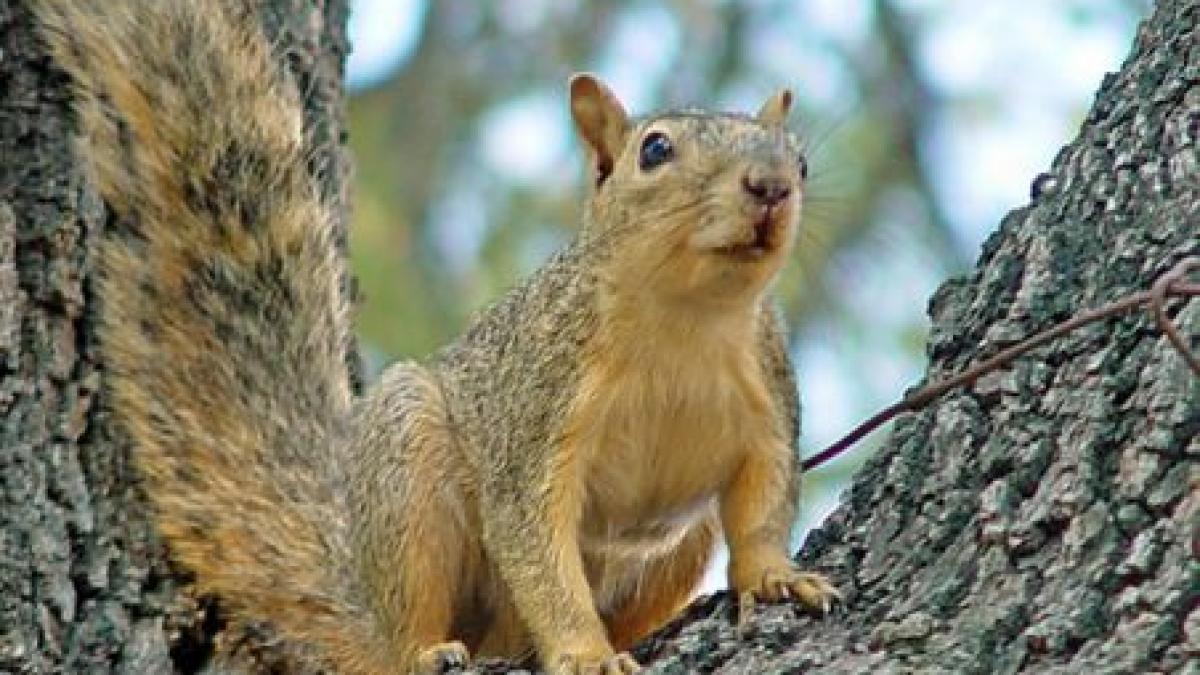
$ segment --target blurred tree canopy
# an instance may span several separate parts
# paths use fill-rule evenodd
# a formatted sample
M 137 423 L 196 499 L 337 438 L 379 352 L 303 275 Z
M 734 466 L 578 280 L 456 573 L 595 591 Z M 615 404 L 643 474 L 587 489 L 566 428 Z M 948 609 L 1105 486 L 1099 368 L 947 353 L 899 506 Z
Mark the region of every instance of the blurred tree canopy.
M 456 334 L 472 311 L 494 298 L 571 236 L 576 221 L 583 163 L 568 123 L 564 81 L 575 70 L 594 70 L 607 79 L 635 114 L 678 105 L 750 110 L 781 85 L 793 87 L 800 103 L 793 122 L 809 143 L 811 172 L 800 242 L 778 293 L 794 330 L 808 425 L 819 442 L 895 396 L 919 373 L 925 332 L 924 302 L 939 280 L 966 267 L 1000 214 L 1026 198 L 1022 191 L 1075 127 L 1104 71 L 1116 69 L 1147 6 L 1138 0 L 1100 0 L 1035 3 L 872 0 L 640 1 L 636 2 L 416 0 L 411 11 L 418 21 L 414 43 L 390 74 L 352 92 L 349 127 L 358 169 L 351 253 L 364 299 L 357 325 L 373 369 L 396 357 L 421 358 Z M 359 26 L 374 21 L 372 1 L 355 4 Z M 855 462 L 835 466 L 828 478 L 845 473 Z

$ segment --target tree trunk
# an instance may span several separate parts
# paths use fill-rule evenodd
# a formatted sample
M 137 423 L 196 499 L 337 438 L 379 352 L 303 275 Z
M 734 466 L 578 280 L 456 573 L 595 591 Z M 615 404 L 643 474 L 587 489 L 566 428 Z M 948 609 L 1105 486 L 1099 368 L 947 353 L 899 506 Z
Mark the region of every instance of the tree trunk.
M 0 2 L 0 673 L 99 672 L 156 673 L 193 672 L 205 665 L 222 626 L 219 609 L 210 603 L 198 603 L 186 594 L 186 579 L 168 565 L 165 549 L 154 535 L 129 457 L 128 442 L 108 416 L 97 348 L 92 255 L 105 224 L 105 211 L 81 176 L 73 154 L 68 80 L 51 65 L 35 36 L 29 11 L 20 0 Z M 341 63 L 346 52 L 346 0 L 265 0 L 263 22 L 304 93 L 309 136 L 329 196 L 343 201 L 347 163 L 343 152 Z
M 955 672 L 1200 670 L 1200 384 L 1146 316 L 1135 314 L 1094 324 L 1024 357 L 1014 365 L 899 421 L 887 446 L 858 474 L 843 506 L 810 538 L 801 556 L 804 566 L 829 572 L 847 595 L 841 614 L 816 620 L 788 606 L 762 607 L 741 637 L 733 630 L 731 602 L 721 594 L 701 601 L 637 653 L 660 672 L 860 672 L 944 669 Z M 54 71 L 33 38 L 28 12 L 18 3 L 3 2 L 0 13 L 0 434 L 0 672 L 194 671 L 205 663 L 221 626 L 219 610 L 192 600 L 150 528 L 121 433 L 108 421 L 95 342 L 90 253 L 104 225 L 104 211 L 77 172 L 71 152 L 66 80 Z M 1200 0 L 1160 0 L 1121 73 L 1106 80 L 1077 140 L 1062 151 L 1027 206 L 1010 213 L 986 247 L 973 276 L 948 283 L 931 301 L 930 377 L 941 377 L 1061 318 L 1146 287 L 1176 260 L 1200 252 Z M 340 198 L 344 188 L 340 75 L 345 7 L 339 0 L 271 0 L 263 19 L 305 92 L 311 140 L 327 170 L 329 194 Z M 1200 301 L 1174 302 L 1171 313 L 1186 335 L 1200 334 Z
M 898 421 L 885 447 L 858 473 L 840 508 L 807 542 L 799 557 L 805 567 L 828 572 L 847 597 L 842 613 L 826 620 L 802 616 L 790 607 L 763 608 L 740 639 L 731 625 L 732 603 L 723 594 L 704 600 L 638 651 L 640 660 L 662 673 L 875 672 L 1200 672 L 1200 381 L 1143 312 L 1092 324 L 1019 359 L 1015 364 Z M 973 275 L 946 283 L 930 301 L 929 379 L 941 378 L 1063 318 L 1145 288 L 1183 256 L 1200 255 L 1200 0 L 1160 0 L 1120 72 L 1106 78 L 1077 139 L 1060 152 L 1048 173 L 1035 180 L 1031 203 L 1010 213 L 984 247 Z M 1200 299 L 1172 302 L 1170 314 L 1194 348 L 1200 347 Z

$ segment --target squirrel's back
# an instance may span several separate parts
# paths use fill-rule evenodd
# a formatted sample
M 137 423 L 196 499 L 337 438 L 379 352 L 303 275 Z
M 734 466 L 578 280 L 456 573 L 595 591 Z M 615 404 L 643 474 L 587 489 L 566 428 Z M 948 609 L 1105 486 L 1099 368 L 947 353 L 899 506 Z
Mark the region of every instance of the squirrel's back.
M 239 620 L 269 620 L 285 637 L 319 646 L 339 662 L 339 671 L 370 671 L 369 656 L 379 650 L 355 598 L 348 551 L 338 437 L 353 400 L 348 372 L 349 324 L 330 206 L 321 202 L 306 154 L 301 109 L 294 86 L 276 67 L 257 20 L 241 2 L 181 0 L 33 0 L 42 33 L 56 61 L 74 79 L 81 157 L 95 185 L 118 217 L 104 239 L 100 256 L 101 340 L 115 415 L 129 433 L 159 527 L 177 560 L 194 573 L 199 591 L 218 594 Z

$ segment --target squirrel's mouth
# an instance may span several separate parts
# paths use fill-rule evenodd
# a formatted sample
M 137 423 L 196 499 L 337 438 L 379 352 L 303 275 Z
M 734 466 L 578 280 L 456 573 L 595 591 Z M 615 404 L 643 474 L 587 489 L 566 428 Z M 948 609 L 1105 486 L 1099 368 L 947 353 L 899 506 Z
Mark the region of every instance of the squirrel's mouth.
M 763 245 L 753 244 L 738 244 L 715 249 L 718 253 L 728 258 L 741 262 L 752 262 L 760 260 L 768 254 L 772 249 L 772 247 Z
M 764 210 L 756 216 L 753 222 L 753 237 L 750 241 L 731 244 L 716 248 L 717 253 L 738 261 L 749 262 L 760 260 L 776 248 L 776 234 L 778 230 L 777 215 L 774 210 L 769 208 Z

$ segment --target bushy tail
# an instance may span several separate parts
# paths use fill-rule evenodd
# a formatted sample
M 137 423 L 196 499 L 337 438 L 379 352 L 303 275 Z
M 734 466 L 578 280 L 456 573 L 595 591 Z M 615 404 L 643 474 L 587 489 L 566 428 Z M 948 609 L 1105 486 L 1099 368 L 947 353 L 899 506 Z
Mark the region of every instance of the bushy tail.
M 276 66 L 253 12 L 231 0 L 31 0 L 54 59 L 74 78 L 82 156 L 100 193 L 119 217 L 101 250 L 102 339 L 115 413 L 135 442 L 134 452 L 163 533 L 178 561 L 195 572 L 200 590 L 218 594 L 241 620 L 267 620 L 287 638 L 308 645 L 342 672 L 382 670 L 369 656 L 381 649 L 352 583 L 338 465 L 339 428 L 347 418 L 352 399 L 347 370 L 348 311 L 340 286 L 343 269 L 336 252 L 330 207 L 322 203 L 304 151 L 301 108 L 292 82 Z

